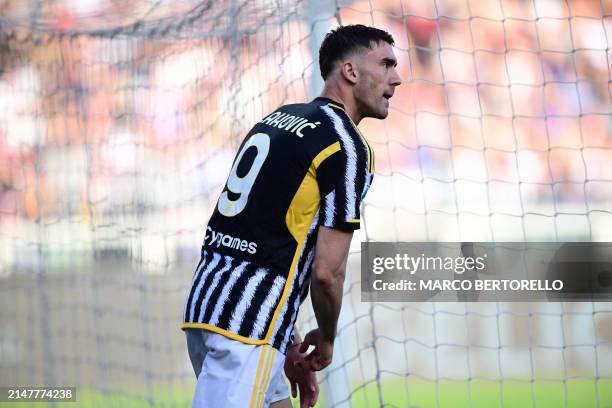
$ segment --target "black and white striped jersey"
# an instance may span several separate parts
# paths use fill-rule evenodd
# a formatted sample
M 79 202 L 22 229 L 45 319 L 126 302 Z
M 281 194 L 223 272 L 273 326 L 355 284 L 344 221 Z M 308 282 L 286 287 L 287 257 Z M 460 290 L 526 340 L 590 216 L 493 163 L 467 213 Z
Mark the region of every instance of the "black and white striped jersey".
M 372 181 L 374 169 L 372 150 L 341 105 L 328 98 L 318 98 L 309 103 L 285 105 L 261 120 L 248 133 L 235 158 L 224 190 L 206 229 L 201 255 L 185 305 L 183 329 L 198 328 L 210 330 L 249 344 L 269 344 L 284 353 L 290 340 L 300 304 L 307 296 L 318 228 L 322 226 L 350 230 L 358 229 L 360 225 L 360 204 Z

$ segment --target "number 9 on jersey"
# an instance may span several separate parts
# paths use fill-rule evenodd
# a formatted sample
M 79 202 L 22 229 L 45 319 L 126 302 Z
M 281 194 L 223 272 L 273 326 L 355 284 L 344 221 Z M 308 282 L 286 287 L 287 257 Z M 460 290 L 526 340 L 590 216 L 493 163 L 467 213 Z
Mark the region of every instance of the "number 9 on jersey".
M 244 145 L 237 157 L 230 172 L 227 182 L 227 189 L 220 196 L 217 207 L 220 213 L 227 217 L 233 217 L 243 211 L 246 206 L 249 195 L 257 176 L 261 169 L 269 152 L 270 144 L 270 136 L 264 133 L 258 133 L 251 136 Z M 251 147 L 255 147 L 257 151 L 256 155 L 250 168 L 244 176 L 240 177 L 237 173 L 238 166 L 243 158 L 245 153 Z M 236 199 L 232 201 L 229 197 L 228 190 L 240 196 Z

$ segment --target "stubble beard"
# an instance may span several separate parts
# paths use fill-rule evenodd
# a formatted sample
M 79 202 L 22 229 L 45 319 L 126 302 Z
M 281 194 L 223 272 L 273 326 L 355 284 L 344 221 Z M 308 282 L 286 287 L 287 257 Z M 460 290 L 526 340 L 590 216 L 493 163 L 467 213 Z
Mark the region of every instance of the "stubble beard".
M 381 119 L 379 120 L 385 119 L 388 115 L 388 106 L 380 105 L 376 106 L 371 109 L 371 114 L 367 116 L 377 119 Z
M 372 103 L 368 103 L 365 101 L 360 102 L 360 109 L 363 118 L 369 117 L 370 118 L 381 119 L 385 119 L 388 115 L 388 107 L 383 101 L 382 105 L 379 101 L 378 105 L 376 102 Z

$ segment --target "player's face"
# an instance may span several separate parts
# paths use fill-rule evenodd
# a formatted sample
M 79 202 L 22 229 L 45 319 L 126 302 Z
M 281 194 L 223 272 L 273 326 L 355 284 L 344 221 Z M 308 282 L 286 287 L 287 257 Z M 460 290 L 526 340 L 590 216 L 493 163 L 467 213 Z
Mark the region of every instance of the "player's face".
M 394 94 L 395 87 L 401 84 L 401 80 L 396 70 L 397 60 L 393 52 L 392 46 L 385 42 L 380 42 L 371 50 L 364 54 L 358 67 L 359 75 L 358 81 L 354 89 L 354 93 L 358 109 L 362 117 L 371 117 L 379 119 L 387 118 L 389 106 L 389 100 Z

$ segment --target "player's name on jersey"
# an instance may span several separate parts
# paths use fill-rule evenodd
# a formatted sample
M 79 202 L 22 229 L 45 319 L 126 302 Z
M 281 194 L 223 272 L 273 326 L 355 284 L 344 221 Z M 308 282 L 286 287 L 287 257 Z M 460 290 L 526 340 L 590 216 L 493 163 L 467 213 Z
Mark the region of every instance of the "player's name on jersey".
M 311 122 L 307 119 L 302 117 L 279 111 L 276 111 L 265 118 L 260 122 L 276 128 L 283 129 L 295 134 L 300 138 L 305 135 L 301 132 L 307 128 L 315 129 L 322 122 Z
M 204 239 L 204 245 L 206 245 L 207 240 L 211 240 L 207 243 L 212 246 L 214 245 L 218 248 L 222 246 L 238 250 L 243 252 L 247 252 L 251 254 L 255 254 L 257 250 L 257 243 L 244 240 L 238 237 L 234 237 L 230 235 L 224 234 L 220 232 L 214 231 L 211 227 L 207 227 L 206 233 Z

